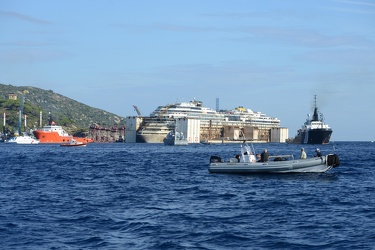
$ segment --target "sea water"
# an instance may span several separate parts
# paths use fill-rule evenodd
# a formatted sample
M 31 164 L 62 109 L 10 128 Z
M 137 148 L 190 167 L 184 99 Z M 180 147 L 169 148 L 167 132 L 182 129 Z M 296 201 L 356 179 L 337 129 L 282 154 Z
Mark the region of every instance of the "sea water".
M 228 159 L 240 152 L 240 144 L 189 145 L 185 146 L 165 146 L 161 144 L 93 143 L 85 147 L 61 147 L 57 145 L 28 145 L 0 144 L 0 249 L 273 249 L 375 249 L 375 142 L 332 142 L 327 145 L 318 145 L 323 153 L 337 153 L 342 165 L 325 173 L 301 174 L 266 174 L 250 175 L 210 174 L 208 170 L 209 156 L 216 155 Z M 291 144 L 253 144 L 258 154 L 266 147 L 271 154 L 293 154 L 298 158 L 301 145 Z M 316 145 L 304 145 L 308 156 L 313 156 Z

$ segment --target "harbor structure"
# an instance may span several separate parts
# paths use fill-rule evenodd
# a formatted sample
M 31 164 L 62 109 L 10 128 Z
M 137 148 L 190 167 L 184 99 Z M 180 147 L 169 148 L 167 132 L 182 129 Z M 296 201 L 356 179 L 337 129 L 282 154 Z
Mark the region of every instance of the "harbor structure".
M 126 128 L 125 126 L 121 126 L 117 124 L 107 126 L 106 124 L 94 123 L 96 124 L 91 125 L 89 131 L 89 137 L 93 139 L 94 142 L 125 142 L 125 134 Z
M 186 118 L 178 118 L 175 122 L 175 129 L 169 132 L 165 138 L 163 140 L 164 144 L 167 145 L 187 145 L 193 143 L 199 143 L 200 141 L 200 120 L 198 119 L 192 118 L 194 119 Z

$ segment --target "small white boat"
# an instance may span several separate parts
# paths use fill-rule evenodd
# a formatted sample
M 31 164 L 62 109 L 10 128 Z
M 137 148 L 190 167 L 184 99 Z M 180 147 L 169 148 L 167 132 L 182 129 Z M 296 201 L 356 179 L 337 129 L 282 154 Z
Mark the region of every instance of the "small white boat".
M 340 164 L 339 157 L 335 154 L 329 154 L 324 156 L 304 159 L 294 159 L 293 155 L 286 155 L 270 156 L 268 162 L 257 162 L 255 157 L 248 145 L 241 145 L 241 150 L 240 161 L 236 158 L 232 158 L 226 163 L 220 156 L 211 156 L 209 166 L 209 173 L 233 173 L 240 174 L 263 173 L 320 173 L 325 172 L 334 167 L 338 167 Z
M 88 144 L 80 141 L 78 141 L 74 139 L 70 139 L 67 143 L 60 144 L 60 146 L 73 147 L 81 146 L 85 146 Z
M 23 135 L 19 136 L 13 137 L 6 141 L 4 142 L 8 143 L 25 144 L 39 144 L 40 141 L 35 138 L 32 137 L 28 135 Z

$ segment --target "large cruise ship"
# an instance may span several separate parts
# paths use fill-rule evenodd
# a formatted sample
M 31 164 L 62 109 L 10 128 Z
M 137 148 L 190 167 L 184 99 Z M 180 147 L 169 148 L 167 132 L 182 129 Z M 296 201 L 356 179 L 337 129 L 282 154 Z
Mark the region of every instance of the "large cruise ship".
M 160 106 L 147 117 L 143 117 L 143 121 L 136 134 L 136 142 L 159 143 L 163 143 L 163 140 L 169 132 L 174 130 L 176 118 L 191 118 L 200 119 L 200 128 L 222 127 L 226 125 L 246 125 L 264 128 L 280 127 L 280 119 L 268 117 L 260 112 L 254 112 L 241 106 L 232 110 L 216 111 L 208 107 L 204 107 L 201 101 L 194 100 L 189 102 L 181 102 Z
M 169 132 L 174 130 L 175 126 L 175 120 L 179 118 L 193 118 L 200 119 L 202 124 L 208 123 L 213 120 L 218 121 L 225 121 L 225 118 L 223 114 L 221 114 L 210 108 L 202 106 L 202 102 L 194 100 L 189 102 L 180 102 L 157 107 L 157 109 L 151 113 L 149 117 L 144 117 L 141 127 L 137 132 L 136 137 L 136 142 L 157 143 L 163 143 L 163 139 L 166 137 Z
M 333 131 L 332 130 L 329 125 L 325 123 L 322 114 L 319 117 L 318 109 L 316 103 L 316 97 L 315 95 L 314 106 L 314 112 L 312 117 L 310 117 L 310 113 L 302 127 L 297 131 L 298 133 L 296 137 L 289 142 L 295 143 L 306 144 L 327 144 L 330 142 L 330 138 Z

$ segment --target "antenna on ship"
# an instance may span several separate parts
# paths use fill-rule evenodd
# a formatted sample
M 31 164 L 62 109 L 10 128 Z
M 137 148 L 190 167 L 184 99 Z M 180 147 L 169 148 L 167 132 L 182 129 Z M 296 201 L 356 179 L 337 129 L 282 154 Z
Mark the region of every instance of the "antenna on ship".
M 314 107 L 318 106 L 315 104 L 317 103 L 316 99 L 316 95 L 314 95 Z
M 39 120 L 40 124 L 39 125 L 40 129 L 42 126 L 42 111 L 40 111 L 40 116 Z
M 314 95 L 314 111 L 312 119 L 312 121 L 319 121 L 319 117 L 317 105 L 316 103 L 317 103 L 316 99 L 316 95 Z
M 4 112 L 3 115 L 3 134 L 2 135 L 3 139 L 5 139 L 6 129 L 6 112 Z
M 18 126 L 18 134 L 21 135 L 22 120 L 22 116 L 24 109 L 25 98 L 25 94 L 29 93 L 27 92 L 29 91 L 25 90 L 20 94 L 22 94 L 21 107 L 20 105 L 19 114 L 19 118 L 17 126 Z M 26 130 L 26 124 L 25 126 L 25 132 Z

